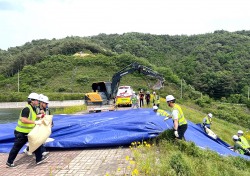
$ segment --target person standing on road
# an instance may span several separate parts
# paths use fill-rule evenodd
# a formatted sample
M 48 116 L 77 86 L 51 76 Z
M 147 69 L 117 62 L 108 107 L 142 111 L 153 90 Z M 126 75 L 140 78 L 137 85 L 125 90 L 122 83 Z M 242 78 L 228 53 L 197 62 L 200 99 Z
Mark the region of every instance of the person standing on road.
M 150 104 L 150 93 L 151 92 L 147 91 L 145 98 L 147 105 L 148 107 Z
M 166 96 L 166 101 L 169 107 L 171 107 L 171 113 L 168 117 L 173 119 L 174 127 L 174 134 L 177 139 L 181 139 L 183 138 L 185 139 L 184 135 L 187 129 L 187 121 L 184 116 L 183 112 L 181 108 L 178 104 L 175 103 L 176 100 L 173 95 L 170 95 Z M 164 120 L 166 120 L 165 118 Z
M 160 99 L 159 95 L 156 94 L 156 92 L 153 92 L 153 98 L 152 96 L 153 102 L 152 100 L 153 104 L 154 105 L 156 105 L 159 109 L 160 103 Z
M 42 121 L 40 120 L 35 120 L 38 118 L 43 118 L 44 116 L 43 114 L 37 115 L 36 112 L 36 107 L 38 104 L 39 95 L 36 93 L 31 93 L 28 97 L 28 103 L 25 108 L 21 111 L 20 116 L 18 120 L 18 122 L 14 132 L 15 137 L 15 141 L 13 146 L 9 154 L 6 164 L 9 167 L 15 167 L 14 161 L 17 155 L 20 150 L 28 141 L 28 134 L 35 126 L 36 125 L 41 125 Z M 40 164 L 47 159 L 47 157 L 43 157 L 42 154 L 42 148 L 40 145 L 35 151 L 36 160 L 36 164 Z
M 144 94 L 142 89 L 139 93 L 140 105 L 140 107 L 144 106 Z
M 131 106 L 132 109 L 137 108 L 138 109 L 139 108 L 137 95 L 136 95 L 134 91 L 133 92 L 131 100 L 132 102 L 132 108 Z

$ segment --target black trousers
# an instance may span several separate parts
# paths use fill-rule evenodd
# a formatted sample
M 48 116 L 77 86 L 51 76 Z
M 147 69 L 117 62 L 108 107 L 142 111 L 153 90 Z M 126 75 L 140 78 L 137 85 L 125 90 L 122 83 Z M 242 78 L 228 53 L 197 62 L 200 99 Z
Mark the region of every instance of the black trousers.
M 184 125 L 178 126 L 178 135 L 179 135 L 178 139 L 180 139 L 184 138 L 185 141 L 184 133 L 186 132 L 187 128 L 187 124 L 182 124 Z
M 21 149 L 28 141 L 27 133 L 22 133 L 15 130 L 14 133 L 15 137 L 15 141 L 13 146 L 9 154 L 9 156 L 7 162 L 11 164 L 13 164 L 14 161 L 18 153 Z M 36 158 L 36 162 L 39 162 L 42 158 L 42 148 L 41 146 L 36 150 L 34 151 Z
M 142 99 L 140 99 L 140 107 L 144 106 L 144 100 Z

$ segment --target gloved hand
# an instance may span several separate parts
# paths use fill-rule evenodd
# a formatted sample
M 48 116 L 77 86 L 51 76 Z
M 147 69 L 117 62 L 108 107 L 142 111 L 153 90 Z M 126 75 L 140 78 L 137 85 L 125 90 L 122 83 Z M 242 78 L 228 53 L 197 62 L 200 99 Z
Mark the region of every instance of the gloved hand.
M 165 119 L 164 117 L 164 121 L 168 120 L 169 118 L 170 117 L 166 117 Z
M 174 132 L 175 137 L 178 138 L 179 137 L 178 132 L 176 129 Z
M 35 122 L 36 125 L 41 125 L 42 123 L 42 121 L 40 120 L 36 121 Z
M 39 115 L 41 119 L 42 118 L 46 115 L 44 114 L 41 114 Z

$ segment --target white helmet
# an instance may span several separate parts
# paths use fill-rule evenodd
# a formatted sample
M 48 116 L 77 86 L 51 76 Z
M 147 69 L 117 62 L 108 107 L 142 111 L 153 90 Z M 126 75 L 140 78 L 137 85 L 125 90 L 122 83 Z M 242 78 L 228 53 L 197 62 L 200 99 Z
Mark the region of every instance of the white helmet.
M 153 94 L 156 94 L 156 92 L 153 92 Z
M 153 106 L 153 110 L 157 110 L 158 108 L 158 106 Z
M 43 96 L 43 98 L 42 102 L 47 103 L 48 105 L 49 101 L 49 100 L 47 96 Z
M 240 138 L 236 135 L 233 135 L 232 139 L 234 140 L 238 140 Z
M 243 132 L 244 131 L 240 130 L 239 129 L 238 134 L 243 134 Z
M 208 117 L 212 118 L 212 113 L 210 113 L 209 112 Z
M 166 95 L 166 99 L 167 103 L 169 101 L 175 100 L 175 99 L 173 95 L 168 95 L 167 97 Z
M 31 93 L 30 95 L 29 93 L 28 99 L 30 99 L 39 100 L 39 95 L 36 93 Z
M 43 94 L 39 94 L 39 99 L 37 100 L 42 101 L 44 96 Z

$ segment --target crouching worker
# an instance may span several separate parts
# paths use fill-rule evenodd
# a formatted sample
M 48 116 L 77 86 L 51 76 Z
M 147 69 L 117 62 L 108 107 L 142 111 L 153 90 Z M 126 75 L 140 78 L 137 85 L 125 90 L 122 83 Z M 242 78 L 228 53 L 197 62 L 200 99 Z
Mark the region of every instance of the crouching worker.
M 233 150 L 237 153 L 245 155 L 250 156 L 250 152 L 248 148 L 241 142 L 240 138 L 236 135 L 235 134 L 232 138 L 234 142 Z
M 170 118 L 168 117 L 169 115 L 166 111 L 158 108 L 158 106 L 154 105 L 153 107 L 153 111 L 159 116 L 163 116 L 166 118 L 163 120 L 166 120 Z
M 207 113 L 209 114 L 205 117 L 204 116 L 203 122 L 203 126 L 205 131 L 205 127 L 206 127 L 210 129 L 211 129 L 212 119 L 212 114 L 211 113 Z
M 250 146 L 247 140 L 243 135 L 243 131 L 241 130 L 239 130 L 237 134 L 243 145 L 247 147 L 246 148 L 250 150 Z
M 36 121 L 37 118 L 41 118 L 45 115 L 36 115 L 36 107 L 38 104 L 39 95 L 36 93 L 31 93 L 28 97 L 28 103 L 25 108 L 21 111 L 20 116 L 18 120 L 18 122 L 14 132 L 15 137 L 15 141 L 13 146 L 9 154 L 6 164 L 9 167 L 15 167 L 14 161 L 21 148 L 28 142 L 28 134 L 35 126 L 36 125 L 41 125 L 42 121 L 38 120 Z M 40 145 L 35 151 L 36 160 L 36 164 L 40 164 L 48 158 L 43 156 L 42 155 L 42 148 Z

